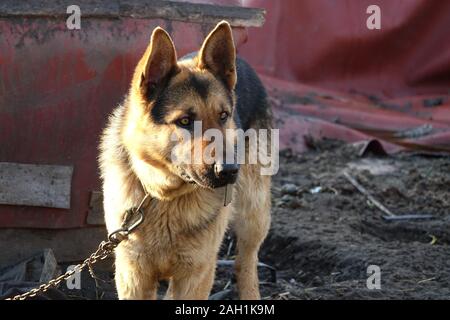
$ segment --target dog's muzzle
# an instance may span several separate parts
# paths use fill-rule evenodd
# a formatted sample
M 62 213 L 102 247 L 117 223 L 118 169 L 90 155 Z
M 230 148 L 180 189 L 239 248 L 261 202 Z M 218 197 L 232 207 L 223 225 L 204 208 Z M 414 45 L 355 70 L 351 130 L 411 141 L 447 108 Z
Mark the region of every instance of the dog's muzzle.
M 231 184 L 235 183 L 238 175 L 239 169 L 239 165 L 237 164 L 229 164 L 215 163 L 214 168 L 215 178 L 219 181 L 221 185 Z

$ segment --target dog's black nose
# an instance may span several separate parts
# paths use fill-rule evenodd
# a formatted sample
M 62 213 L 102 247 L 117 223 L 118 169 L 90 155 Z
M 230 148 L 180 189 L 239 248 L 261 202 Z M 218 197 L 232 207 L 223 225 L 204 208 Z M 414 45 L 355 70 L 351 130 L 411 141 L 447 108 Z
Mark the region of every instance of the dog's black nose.
M 216 163 L 214 168 L 217 178 L 221 179 L 230 180 L 230 182 L 234 182 L 235 181 L 231 181 L 236 179 L 239 169 L 239 168 L 238 164 L 228 164 Z

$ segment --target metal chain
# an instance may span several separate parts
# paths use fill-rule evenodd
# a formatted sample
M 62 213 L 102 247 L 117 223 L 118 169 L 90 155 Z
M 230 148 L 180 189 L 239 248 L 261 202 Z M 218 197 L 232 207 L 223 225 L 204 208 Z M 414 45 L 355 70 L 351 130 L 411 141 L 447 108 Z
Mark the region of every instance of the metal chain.
M 80 264 L 76 265 L 73 269 L 68 271 L 62 275 L 56 278 L 51 280 L 47 283 L 43 284 L 38 287 L 31 290 L 23 294 L 17 295 L 11 298 L 5 300 L 24 300 L 30 297 L 33 297 L 40 293 L 43 293 L 47 291 L 51 288 L 56 288 L 62 281 L 67 280 L 71 277 L 77 272 L 81 272 L 83 270 L 88 266 L 90 267 L 97 262 L 106 258 L 113 252 L 122 239 L 119 241 L 102 241 L 96 251 Z
M 128 234 L 142 223 L 144 216 L 142 208 L 149 198 L 149 194 L 147 193 L 141 202 L 138 207 L 127 210 L 125 214 L 125 218 L 121 228 L 109 234 L 107 241 L 102 241 L 95 252 L 93 253 L 81 263 L 77 265 L 72 269 L 54 279 L 53 279 L 46 283 L 25 293 L 6 299 L 7 300 L 24 300 L 30 297 L 33 297 L 40 293 L 43 293 L 47 291 L 51 288 L 56 288 L 62 281 L 67 280 L 77 272 L 80 272 L 89 266 L 90 275 L 94 277 L 92 269 L 92 265 L 101 260 L 103 260 L 111 255 L 120 242 L 127 238 Z M 137 218 L 133 219 L 133 215 L 137 215 Z

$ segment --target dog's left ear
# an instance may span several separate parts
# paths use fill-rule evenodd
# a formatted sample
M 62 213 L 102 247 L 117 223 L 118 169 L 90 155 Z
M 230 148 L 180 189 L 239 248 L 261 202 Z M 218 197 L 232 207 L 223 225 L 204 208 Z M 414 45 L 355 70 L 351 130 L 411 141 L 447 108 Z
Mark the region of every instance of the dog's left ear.
M 236 84 L 237 79 L 236 70 L 236 50 L 234 44 L 232 32 L 231 28 L 228 22 L 222 21 L 212 30 L 205 40 L 199 52 L 198 67 L 201 69 L 206 69 L 213 73 L 217 77 L 222 80 L 229 90 L 233 90 Z

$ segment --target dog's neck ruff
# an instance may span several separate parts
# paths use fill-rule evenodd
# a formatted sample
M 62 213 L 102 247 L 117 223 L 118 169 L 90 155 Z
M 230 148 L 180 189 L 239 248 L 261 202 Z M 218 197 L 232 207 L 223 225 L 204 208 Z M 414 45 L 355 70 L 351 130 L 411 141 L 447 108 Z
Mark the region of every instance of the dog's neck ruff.
M 145 217 L 144 213 L 147 206 L 152 198 L 150 194 L 146 190 L 145 186 L 141 183 L 145 194 L 143 198 L 138 206 L 130 208 L 125 211 L 123 220 L 120 228 L 110 233 L 108 236 L 109 241 L 113 243 L 117 246 L 121 241 L 127 238 L 129 234 L 135 230 L 143 221 Z

